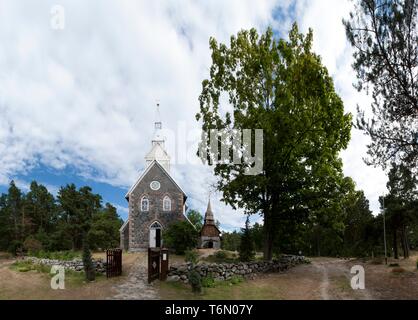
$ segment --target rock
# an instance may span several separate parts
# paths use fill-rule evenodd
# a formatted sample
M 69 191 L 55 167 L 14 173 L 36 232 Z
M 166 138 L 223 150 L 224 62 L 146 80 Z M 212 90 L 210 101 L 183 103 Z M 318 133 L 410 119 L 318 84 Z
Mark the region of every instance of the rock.
M 180 277 L 178 275 L 174 275 L 172 276 L 168 276 L 167 279 L 168 282 L 176 282 L 180 280 Z

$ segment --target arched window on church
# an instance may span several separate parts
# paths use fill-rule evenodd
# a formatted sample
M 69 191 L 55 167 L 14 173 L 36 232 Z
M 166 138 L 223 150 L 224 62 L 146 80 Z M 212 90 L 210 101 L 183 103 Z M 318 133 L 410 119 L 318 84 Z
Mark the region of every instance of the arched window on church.
M 141 203 L 141 211 L 149 211 L 149 200 L 145 195 L 143 198 L 142 196 Z
M 165 196 L 163 200 L 163 211 L 171 211 L 171 201 L 170 197 L 166 196 Z

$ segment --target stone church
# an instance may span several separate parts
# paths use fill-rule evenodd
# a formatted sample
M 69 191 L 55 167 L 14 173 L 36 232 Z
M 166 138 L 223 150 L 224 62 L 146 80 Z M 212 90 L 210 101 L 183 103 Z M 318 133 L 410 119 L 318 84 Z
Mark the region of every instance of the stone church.
M 145 169 L 134 184 L 127 193 L 125 197 L 129 204 L 129 214 L 127 220 L 120 229 L 120 245 L 122 249 L 132 251 L 142 251 L 148 248 L 163 247 L 163 231 L 170 223 L 183 220 L 188 220 L 185 214 L 187 209 L 186 202 L 187 197 L 185 193 L 170 174 L 170 158 L 165 149 L 165 139 L 161 136 L 162 124 L 161 120 L 157 120 L 154 124 L 154 134 L 151 149 L 145 157 L 146 163 Z M 207 232 L 203 230 L 210 229 L 211 236 L 215 234 L 212 227 L 213 213 L 209 214 L 207 212 L 205 222 L 208 227 L 202 229 L 200 244 L 212 245 L 216 247 L 220 240 L 218 232 L 218 239 L 211 240 L 206 237 Z M 202 243 L 202 235 L 204 234 L 205 239 Z M 209 203 L 208 209 L 211 212 Z

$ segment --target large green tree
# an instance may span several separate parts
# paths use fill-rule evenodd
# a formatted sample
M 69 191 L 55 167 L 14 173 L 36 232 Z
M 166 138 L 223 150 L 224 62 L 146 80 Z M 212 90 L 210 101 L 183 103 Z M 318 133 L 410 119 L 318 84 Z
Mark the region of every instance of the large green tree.
M 369 153 L 371 157 L 367 162 L 374 164 L 386 165 L 388 161 L 401 163 L 415 169 L 418 159 L 418 51 L 417 13 L 418 2 L 414 0 L 357 0 L 354 11 L 350 13 L 350 18 L 344 21 L 347 36 L 354 49 L 354 62 L 353 66 L 358 78 L 357 89 L 371 91 L 373 99 L 371 110 L 360 110 L 357 126 L 371 137 L 372 141 L 369 146 Z
M 255 29 L 241 31 L 230 39 L 230 45 L 218 44 L 214 38 L 209 39 L 212 53 L 212 62 L 209 79 L 203 80 L 200 98 L 200 111 L 197 115 L 197 120 L 201 120 L 203 133 L 213 129 L 222 129 L 229 133 L 240 134 L 242 129 L 263 129 L 263 157 L 257 155 L 262 162 L 262 171 L 256 175 L 247 175 L 250 164 L 245 160 L 241 163 L 224 161 L 215 163 L 214 172 L 218 178 L 217 187 L 223 194 L 223 201 L 235 208 L 243 208 L 247 214 L 260 213 L 264 220 L 264 259 L 272 259 L 273 244 L 283 220 L 297 226 L 308 219 L 311 209 L 328 203 L 321 186 L 325 186 L 327 194 L 342 181 L 342 165 L 337 153 L 347 146 L 350 138 L 351 115 L 344 113 L 343 103 L 335 91 L 332 80 L 318 55 L 311 51 L 313 34 L 311 30 L 307 35 L 300 34 L 295 23 L 289 34 L 289 40 L 276 39 L 271 29 L 260 35 Z M 201 155 L 206 154 L 205 160 L 218 160 L 219 156 L 204 134 L 199 149 Z M 230 149 L 230 153 L 249 155 L 255 146 L 252 138 L 252 144 L 242 143 L 237 149 Z M 218 142 L 223 146 L 228 146 L 221 137 Z M 232 110 L 223 104 L 226 97 Z

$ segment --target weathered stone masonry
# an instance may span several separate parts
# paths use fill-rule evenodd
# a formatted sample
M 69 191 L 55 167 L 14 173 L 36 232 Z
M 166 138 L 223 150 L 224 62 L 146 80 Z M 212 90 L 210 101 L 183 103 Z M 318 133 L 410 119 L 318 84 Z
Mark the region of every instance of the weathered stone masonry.
M 222 281 L 229 280 L 234 276 L 250 277 L 256 274 L 271 272 L 282 272 L 290 268 L 299 264 L 307 263 L 309 262 L 304 256 L 282 255 L 279 260 L 267 261 L 262 261 L 231 263 L 201 263 L 193 267 L 202 277 L 212 276 L 214 279 Z M 191 269 L 191 264 L 181 264 L 183 265 L 171 266 L 169 272 L 168 281 L 179 281 L 188 282 L 188 274 Z

